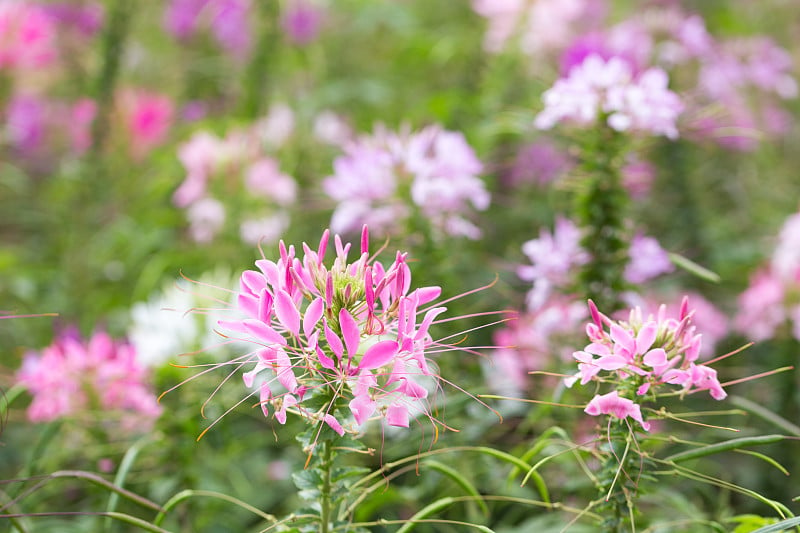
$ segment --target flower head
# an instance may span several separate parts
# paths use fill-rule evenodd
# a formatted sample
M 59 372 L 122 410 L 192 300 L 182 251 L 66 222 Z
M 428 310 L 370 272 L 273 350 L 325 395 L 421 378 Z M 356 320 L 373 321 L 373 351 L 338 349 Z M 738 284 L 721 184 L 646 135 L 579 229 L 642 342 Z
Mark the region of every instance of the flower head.
M 34 422 L 49 421 L 76 415 L 92 409 L 122 413 L 124 426 L 140 429 L 150 425 L 162 412 L 147 384 L 147 372 L 137 359 L 136 352 L 131 344 L 113 340 L 106 332 L 97 332 L 86 342 L 76 334 L 67 332 L 60 335 L 53 344 L 40 352 L 27 355 L 17 375 L 19 382 L 25 386 L 34 397 L 28 409 L 28 418 Z
M 436 126 L 430 126 L 418 132 L 397 134 L 380 129 L 372 137 L 363 137 L 345 146 L 345 154 L 334 161 L 334 174 L 323 181 L 323 190 L 338 203 L 331 224 L 333 231 L 352 232 L 365 223 L 376 231 L 387 232 L 400 226 L 398 222 L 419 215 L 426 218 L 437 233 L 477 239 L 482 232 L 467 217 L 472 210 L 484 210 L 489 206 L 490 196 L 479 176 L 483 166 L 461 133 L 448 131 Z
M 51 18 L 44 9 L 35 3 L 18 0 L 6 0 L 0 3 L 0 69 L 37 69 L 48 65 L 54 61 L 57 55 L 56 26 Z
M 331 265 L 324 262 L 331 236 L 326 229 L 316 251 L 303 243 L 301 259 L 294 246 L 279 245 L 280 257 L 276 262 L 265 259 L 255 262 L 258 269 L 245 271 L 241 277 L 237 306 L 244 319 L 220 321 L 221 327 L 244 335 L 259 347 L 242 362 L 255 365 L 243 375 L 245 386 L 257 388 L 263 412 L 284 424 L 290 412 L 317 423 L 324 423 L 339 434 L 350 431 L 372 418 L 380 418 L 390 425 L 407 427 L 412 416 L 420 414 L 430 416 L 426 399 L 429 393 L 427 386 L 437 383 L 437 376 L 428 358 L 430 348 L 442 346 L 431 338 L 429 328 L 446 308 L 432 304 L 442 292 L 439 287 L 411 288 L 411 274 L 405 253 L 397 253 L 393 262 L 387 265 L 371 259 L 368 250 L 368 237 L 366 226 L 362 233 L 360 252 L 351 259 L 351 245 L 334 236 L 335 256 Z
M 579 65 L 572 68 L 566 77 L 559 80 L 542 95 L 546 108 L 535 118 L 535 126 L 541 129 L 550 129 L 557 123 L 566 121 L 584 126 L 592 126 L 601 118 L 611 128 L 618 131 L 643 131 L 672 138 L 677 138 L 676 119 L 683 110 L 683 105 L 677 95 L 668 89 L 668 78 L 666 73 L 658 68 L 651 68 L 636 76 L 630 63 L 620 57 L 614 56 L 607 60 L 596 54 L 591 54 Z
M 578 372 L 566 381 L 569 387 L 579 380 L 583 384 L 593 381 L 614 382 L 617 391 L 623 391 L 623 401 L 616 396 L 606 395 L 594 399 L 586 409 L 589 414 L 613 414 L 619 418 L 621 413 L 627 413 L 648 429 L 641 419 L 639 410 L 631 411 L 630 398 L 657 394 L 657 389 L 667 385 L 678 385 L 686 392 L 708 390 L 714 399 L 721 400 L 727 395 L 718 381 L 715 370 L 697 362 L 701 345 L 701 335 L 697 333 L 691 321 L 693 313 L 688 306 L 688 299 L 684 298 L 677 316 L 668 318 L 665 305 L 661 307 L 656 315 L 644 316 L 640 308 L 633 308 L 627 321 L 614 321 L 601 313 L 590 300 L 589 305 L 593 321 L 585 326 L 590 342 L 583 350 L 574 352 L 573 356 L 578 363 Z

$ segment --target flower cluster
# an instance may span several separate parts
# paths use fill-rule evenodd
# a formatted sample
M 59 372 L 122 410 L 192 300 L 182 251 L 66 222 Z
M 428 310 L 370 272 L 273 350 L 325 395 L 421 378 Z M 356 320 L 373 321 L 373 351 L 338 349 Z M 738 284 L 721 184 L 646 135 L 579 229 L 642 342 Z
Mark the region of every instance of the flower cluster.
M 764 340 L 773 336 L 778 328 L 787 322 L 791 323 L 792 336 L 800 341 L 800 213 L 796 213 L 786 220 L 779 234 L 778 241 L 769 263 L 755 274 L 750 281 L 750 285 L 739 297 L 739 311 L 734 320 L 735 327 L 754 341 Z
M 186 171 L 186 178 L 173 195 L 173 201 L 176 206 L 187 209 L 191 237 L 198 242 L 210 242 L 223 228 L 226 216 L 225 208 L 218 197 L 233 197 L 244 188 L 240 207 L 245 216 L 239 222 L 240 237 L 245 243 L 256 244 L 261 241 L 275 242 L 289 224 L 288 207 L 295 202 L 297 185 L 294 179 L 280 170 L 278 161 L 267 154 L 284 143 L 294 129 L 294 115 L 288 107 L 276 104 L 268 114 L 248 129 L 231 131 L 223 139 L 205 131 L 197 133 L 179 148 L 178 157 Z M 258 217 L 254 213 L 269 213 Z
M 490 196 L 478 174 L 482 171 L 482 165 L 461 133 L 448 131 L 436 126 L 429 126 L 418 132 L 393 133 L 379 128 L 373 136 L 361 138 L 345 146 L 345 154 L 334 161 L 334 174 L 323 181 L 323 190 L 338 203 L 331 222 L 331 230 L 338 232 L 353 232 L 366 223 L 376 232 L 387 232 L 402 229 L 402 222 L 420 216 L 428 220 L 438 233 L 477 239 L 481 234 L 480 229 L 464 217 L 471 209 L 484 210 L 489 206 Z
M 654 64 L 675 75 L 682 93 L 692 94 L 686 105 L 690 108 L 691 122 L 686 124 L 686 133 L 711 138 L 724 147 L 743 150 L 753 149 L 758 143 L 758 135 L 785 133 L 790 119 L 777 102 L 798 97 L 797 80 L 791 75 L 792 63 L 790 54 L 767 37 L 757 36 L 732 40 L 720 40 L 709 34 L 702 16 L 685 12 L 677 5 L 646 7 L 632 17 L 604 30 L 587 34 L 577 39 L 563 52 L 561 66 L 565 74 L 593 54 L 609 60 L 613 57 L 623 58 L 637 72 Z
M 37 4 L 20 0 L 6 0 L 0 3 L 0 71 L 7 69 L 24 70 L 37 69 L 51 64 L 57 57 L 56 25 L 44 9 Z
M 247 318 L 219 322 L 223 328 L 246 335 L 260 347 L 241 364 L 253 361 L 256 365 L 242 377 L 247 387 L 257 386 L 264 415 L 272 412 L 279 423 L 285 423 L 288 411 L 315 422 L 324 422 L 341 435 L 353 425 L 345 420 L 348 410 L 357 426 L 374 417 L 383 418 L 391 426 L 408 427 L 412 415 L 430 415 L 426 400 L 429 391 L 423 384 L 436 382 L 436 376 L 427 358 L 429 348 L 442 346 L 433 340 L 428 330 L 435 320 L 447 308 L 429 306 L 441 293 L 440 287 L 427 287 L 411 290 L 411 273 L 406 261 L 406 254 L 398 252 L 393 262 L 387 267 L 369 257 L 367 230 L 363 227 L 360 253 L 354 263 L 347 262 L 351 244 L 343 244 L 338 234 L 334 238 L 336 256 L 330 269 L 323 262 L 330 239 L 327 229 L 316 251 L 303 243 L 303 259 L 295 256 L 295 248 L 280 243 L 280 260 L 257 260 L 258 271 L 245 271 L 241 277 L 238 308 Z
M 251 2 L 247 0 L 171 0 L 167 6 L 164 15 L 164 24 L 167 31 L 177 39 L 184 40 L 191 38 L 202 28 L 209 28 L 217 41 L 227 52 L 237 57 L 246 56 L 252 45 L 252 34 L 249 24 L 249 20 L 252 15 L 251 10 Z
M 697 362 L 700 354 L 701 338 L 691 320 L 694 311 L 689 311 L 688 298 L 684 298 L 677 317 L 668 317 L 663 306 L 657 315 L 644 316 L 640 308 L 633 308 L 627 321 L 614 321 L 598 311 L 593 302 L 589 302 L 592 321 L 585 328 L 591 342 L 582 350 L 574 352 L 573 356 L 578 363 L 578 372 L 566 380 L 567 387 L 580 380 L 582 385 L 591 381 L 612 382 L 616 390 L 604 395 L 597 395 L 590 401 L 585 410 L 590 415 L 610 414 L 622 419 L 628 416 L 640 423 L 645 430 L 649 430 L 649 424 L 643 421 L 639 403 L 648 396 L 655 397 L 662 385 L 675 385 L 682 387 L 684 394 L 706 389 L 714 399 L 721 400 L 727 396 L 718 380 L 716 371 L 708 366 Z
M 572 221 L 565 218 L 557 218 L 553 233 L 541 229 L 539 238 L 530 240 L 523 244 L 522 250 L 532 264 L 520 266 L 516 271 L 521 280 L 534 282 L 527 296 L 528 309 L 534 310 L 545 304 L 554 289 L 567 289 L 574 280 L 577 269 L 591 259 L 581 245 L 581 232 Z M 630 243 L 629 260 L 624 273 L 625 280 L 633 284 L 639 284 L 663 274 L 670 272 L 674 269 L 668 255 L 654 238 L 636 234 Z
M 518 41 L 519 49 L 527 55 L 537 55 L 562 47 L 579 32 L 588 29 L 601 20 L 604 10 L 600 2 L 593 0 L 472 0 L 472 6 L 475 11 L 488 20 L 488 27 L 484 40 L 484 49 L 493 53 L 498 53 L 505 49 L 510 41 Z
M 592 127 L 600 119 L 617 131 L 643 131 L 674 138 L 678 136 L 676 121 L 684 107 L 679 97 L 668 89 L 668 76 L 661 68 L 651 68 L 636 76 L 631 64 L 619 57 L 614 56 L 607 60 L 596 54 L 591 54 L 579 65 L 572 68 L 566 77 L 559 80 L 542 95 L 546 107 L 535 119 L 536 128 L 549 129 L 556 124 L 564 121 Z
M 97 332 L 86 342 L 73 332 L 67 332 L 60 335 L 52 345 L 37 353 L 27 355 L 17 375 L 18 382 L 26 387 L 34 397 L 28 409 L 28 418 L 34 422 L 50 421 L 96 410 L 121 413 L 123 427 L 139 431 L 148 427 L 162 412 L 147 384 L 147 372 L 138 360 L 134 347 L 126 342 L 114 341 L 106 332 Z

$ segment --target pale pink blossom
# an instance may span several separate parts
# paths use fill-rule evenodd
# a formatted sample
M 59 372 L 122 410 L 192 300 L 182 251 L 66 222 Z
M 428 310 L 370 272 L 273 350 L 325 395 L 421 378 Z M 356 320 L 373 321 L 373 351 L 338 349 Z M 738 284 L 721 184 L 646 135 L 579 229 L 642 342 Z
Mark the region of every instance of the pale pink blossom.
M 615 321 L 599 312 L 590 300 L 589 304 L 592 321 L 585 327 L 590 341 L 583 350 L 576 351 L 573 356 L 578 363 L 578 372 L 566 380 L 566 386 L 572 386 L 579 380 L 582 386 L 592 381 L 612 383 L 616 388 L 613 392 L 620 390 L 636 390 L 636 397 L 655 399 L 662 389 L 677 386 L 682 388 L 682 394 L 707 390 L 714 399 L 721 400 L 727 396 L 719 381 L 715 370 L 698 362 L 703 338 L 692 322 L 694 311 L 689 308 L 688 298 L 684 297 L 680 307 L 675 315 L 668 314 L 666 306 L 660 306 L 656 314 L 645 315 L 640 307 L 632 309 L 627 321 Z M 627 400 L 620 403 L 618 397 L 610 393 L 596 398 L 587 406 L 587 414 L 613 414 L 610 406 L 617 405 L 621 413 L 627 412 L 633 401 Z M 640 416 L 637 420 L 647 429 Z M 615 414 L 619 418 L 625 417 Z
M 668 76 L 662 69 L 650 68 L 639 75 L 635 74 L 630 64 L 625 60 L 615 56 L 607 60 L 596 54 L 591 54 L 579 65 L 572 68 L 566 78 L 559 79 L 552 88 L 548 89 L 542 96 L 546 107 L 536 117 L 535 126 L 540 129 L 550 129 L 558 123 L 565 122 L 591 127 L 602 117 L 606 117 L 607 125 L 617 131 L 643 131 L 676 139 L 678 133 L 676 123 L 677 118 L 683 110 L 683 105 L 677 95 L 668 89 Z
M 105 332 L 97 332 L 86 342 L 73 333 L 65 333 L 59 336 L 52 345 L 39 352 L 27 355 L 17 375 L 18 380 L 34 397 L 28 409 L 28 418 L 34 422 L 44 422 L 66 417 L 78 417 L 90 420 L 94 411 L 108 411 L 120 414 L 125 427 L 144 432 L 162 412 L 147 382 L 147 373 L 137 359 L 133 346 L 125 342 L 115 341 Z
M 476 12 L 487 19 L 488 26 L 484 40 L 484 49 L 493 53 L 497 53 L 509 47 L 510 41 L 524 54 L 533 56 L 558 49 L 566 45 L 573 36 L 597 24 L 604 16 L 604 3 L 600 0 L 473 0 L 472 5 Z
M 207 243 L 211 241 L 221 229 L 225 221 L 226 213 L 225 209 L 222 203 L 212 198 L 207 197 L 199 200 L 191 204 L 187 209 L 187 216 L 190 226 L 189 231 L 194 241 L 202 243 Z
M 429 126 L 416 133 L 395 133 L 378 128 L 373 136 L 360 138 L 344 146 L 345 154 L 333 161 L 334 173 L 323 181 L 323 190 L 338 203 L 331 221 L 332 230 L 340 232 L 352 232 L 365 223 L 378 232 L 399 232 L 403 227 L 403 222 L 414 213 L 426 219 L 437 233 L 477 239 L 482 231 L 468 218 L 472 212 L 486 210 L 491 197 L 479 175 L 484 168 L 461 133 L 448 131 L 436 126 Z
M 280 171 L 277 160 L 267 157 L 262 157 L 251 164 L 245 171 L 245 186 L 251 192 L 273 200 L 279 205 L 290 205 L 296 200 L 297 188 L 296 183 L 292 177 Z
M 530 310 L 534 310 L 540 307 L 548 298 L 554 288 L 567 286 L 574 277 L 575 269 L 589 261 L 589 256 L 581 246 L 581 231 L 574 223 L 563 217 L 556 218 L 554 229 L 552 233 L 542 229 L 538 238 L 525 242 L 522 247 L 522 251 L 530 261 L 532 265 L 523 265 L 517 268 L 517 273 L 521 280 L 533 282 L 533 287 L 527 296 L 527 305 Z
M 250 219 L 242 221 L 240 228 L 240 235 L 242 242 L 253 245 L 276 242 L 289 226 L 289 216 L 285 213 L 281 212 L 274 215 L 255 219 Z
M 629 261 L 624 270 L 624 279 L 633 284 L 641 284 L 660 275 L 674 271 L 674 267 L 666 251 L 662 249 L 657 240 L 653 238 L 638 234 L 631 241 L 629 251 Z

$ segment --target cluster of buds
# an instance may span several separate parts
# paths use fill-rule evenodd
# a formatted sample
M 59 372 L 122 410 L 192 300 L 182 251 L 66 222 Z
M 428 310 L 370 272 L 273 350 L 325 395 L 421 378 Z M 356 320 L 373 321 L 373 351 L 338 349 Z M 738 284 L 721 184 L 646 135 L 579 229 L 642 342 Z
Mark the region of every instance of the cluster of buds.
M 701 335 L 697 334 L 691 320 L 694 311 L 689 311 L 688 298 L 684 298 L 677 318 L 666 317 L 666 306 L 661 306 L 656 316 L 644 317 L 640 308 L 633 308 L 628 321 L 614 321 L 599 312 L 593 302 L 589 301 L 592 320 L 585 328 L 591 342 L 583 349 L 572 354 L 578 362 L 579 371 L 565 382 L 570 387 L 579 380 L 582 385 L 592 381 L 612 382 L 616 389 L 608 394 L 595 396 L 584 410 L 590 415 L 610 414 L 622 419 L 628 416 L 640 423 L 645 430 L 649 430 L 649 424 L 642 419 L 639 403 L 647 397 L 654 398 L 662 385 L 675 385 L 681 387 L 683 394 L 707 389 L 714 399 L 721 400 L 727 396 L 718 380 L 716 371 L 708 366 L 698 362 L 701 345 Z
M 435 382 L 436 377 L 426 358 L 426 350 L 435 344 L 428 331 L 433 321 L 447 308 L 426 306 L 438 298 L 441 292 L 440 287 L 425 287 L 410 291 L 411 273 L 406 261 L 406 254 L 398 252 L 389 267 L 371 259 L 368 250 L 368 231 L 363 227 L 360 254 L 353 263 L 347 262 L 351 244 L 343 244 L 339 236 L 334 236 L 336 257 L 330 269 L 323 262 L 331 235 L 326 229 L 316 252 L 304 243 L 302 260 L 295 256 L 295 247 L 279 243 L 280 257 L 277 261 L 263 259 L 256 262 L 259 271 L 248 270 L 242 274 L 236 307 L 247 317 L 240 320 L 220 321 L 220 326 L 244 334 L 260 347 L 245 359 L 256 366 L 242 376 L 247 387 L 258 387 L 261 409 L 267 417 L 271 407 L 275 418 L 283 425 L 289 411 L 316 423 L 323 422 L 341 435 L 372 418 L 382 418 L 391 426 L 408 427 L 411 415 L 428 414 L 426 381 Z M 355 425 L 343 419 L 349 415 L 336 410 L 346 402 Z M 308 401 L 312 398 L 323 398 L 322 408 L 319 401 Z

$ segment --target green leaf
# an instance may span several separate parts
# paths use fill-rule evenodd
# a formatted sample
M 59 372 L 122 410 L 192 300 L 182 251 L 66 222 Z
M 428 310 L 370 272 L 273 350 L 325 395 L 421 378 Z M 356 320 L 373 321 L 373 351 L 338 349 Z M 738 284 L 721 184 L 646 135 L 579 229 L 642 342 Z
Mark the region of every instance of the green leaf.
M 714 272 L 704 267 L 685 257 L 675 253 L 669 253 L 668 255 L 671 262 L 676 266 L 683 269 L 692 274 L 700 278 L 714 283 L 718 283 L 721 281 L 721 277 Z
M 489 512 L 487 505 L 481 497 L 479 492 L 470 481 L 469 481 L 457 471 L 437 461 L 431 460 L 426 460 L 424 464 L 433 469 L 450 478 L 468 494 L 474 497 L 477 504 L 485 516 L 488 516 Z
M 774 524 L 763 527 L 751 532 L 752 533 L 771 533 L 784 531 L 793 527 L 800 526 L 800 517 L 796 517 L 794 518 L 790 518 Z
M 764 435 L 766 436 L 745 437 L 734 439 L 685 451 L 666 457 L 664 461 L 671 461 L 677 463 L 723 452 L 735 450 L 746 447 L 764 444 L 779 442 L 788 438 L 783 435 Z

